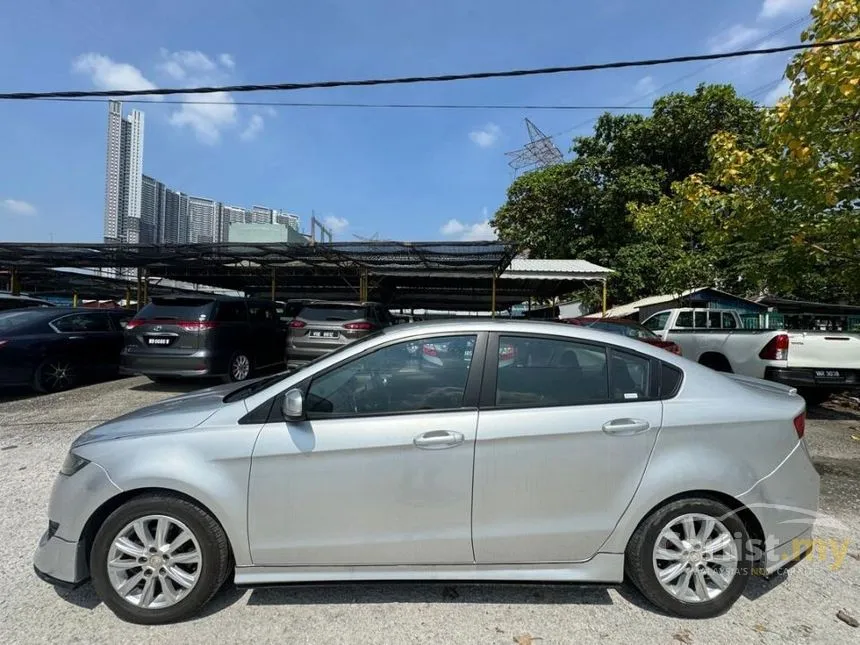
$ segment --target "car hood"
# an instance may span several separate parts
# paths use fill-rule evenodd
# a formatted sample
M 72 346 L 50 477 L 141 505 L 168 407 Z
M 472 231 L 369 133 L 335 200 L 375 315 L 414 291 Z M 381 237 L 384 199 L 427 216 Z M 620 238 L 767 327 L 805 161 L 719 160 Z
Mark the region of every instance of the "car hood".
M 204 422 L 224 405 L 224 397 L 241 386 L 234 383 L 205 389 L 167 399 L 131 412 L 99 425 L 81 434 L 72 444 L 72 448 L 98 441 L 110 440 L 124 437 L 180 431 L 193 428 Z

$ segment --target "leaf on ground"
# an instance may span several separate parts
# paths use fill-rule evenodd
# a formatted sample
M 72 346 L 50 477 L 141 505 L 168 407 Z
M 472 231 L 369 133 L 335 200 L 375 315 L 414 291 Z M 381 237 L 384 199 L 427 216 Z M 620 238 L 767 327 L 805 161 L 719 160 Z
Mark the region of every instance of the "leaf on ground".
M 860 622 L 855 618 L 844 610 L 839 610 L 836 615 L 838 619 L 852 627 L 856 627 L 860 626 Z
M 673 635 L 673 639 L 682 643 L 685 645 L 692 645 L 693 641 L 693 635 L 689 630 L 685 629 L 681 629 Z
M 544 640 L 540 637 L 533 636 L 527 633 L 522 634 L 517 636 L 514 636 L 513 640 L 516 645 L 534 645 L 535 641 Z
M 759 624 L 755 624 L 752 628 L 754 632 L 762 633 L 770 631 L 768 628 L 763 625 Z

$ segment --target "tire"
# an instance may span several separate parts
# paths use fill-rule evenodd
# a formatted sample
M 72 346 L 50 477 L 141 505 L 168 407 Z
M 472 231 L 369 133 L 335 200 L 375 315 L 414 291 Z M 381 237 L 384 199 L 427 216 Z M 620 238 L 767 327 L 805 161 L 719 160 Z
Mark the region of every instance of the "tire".
M 740 517 L 723 503 L 707 498 L 691 498 L 672 502 L 655 511 L 641 523 L 634 533 L 627 547 L 625 569 L 630 579 L 649 601 L 665 612 L 682 617 L 694 619 L 718 616 L 728 610 L 745 590 L 752 570 L 751 550 L 746 548 L 749 543 L 748 531 Z M 677 528 L 682 532 L 676 547 L 672 542 L 662 539 L 663 531 L 685 516 L 694 516 L 693 527 L 701 534 L 707 518 L 715 521 L 711 543 L 720 535 L 729 540 L 728 549 L 714 549 L 711 555 L 704 555 L 708 550 L 696 550 L 699 539 L 685 542 L 694 546 L 686 557 L 680 550 L 683 540 L 683 524 Z M 676 593 L 671 592 L 659 581 L 657 571 L 665 572 L 668 584 L 676 588 Z M 736 564 L 723 568 L 716 564 L 717 560 L 730 561 L 732 552 L 737 556 Z M 658 545 L 662 554 L 672 554 L 672 558 L 656 558 Z M 718 579 L 726 586 L 719 591 Z M 703 581 L 704 593 L 699 594 Z M 671 574 L 680 570 L 676 577 Z M 709 599 L 701 599 L 701 594 Z
M 236 352 L 232 356 L 228 365 L 228 370 L 224 378 L 225 383 L 239 382 L 247 380 L 251 375 L 253 370 L 250 358 L 245 352 Z
M 132 499 L 113 512 L 98 530 L 90 554 L 90 564 L 92 583 L 99 597 L 119 618 L 132 623 L 152 625 L 176 622 L 193 616 L 207 603 L 227 580 L 231 560 L 227 539 L 219 523 L 197 505 L 183 498 L 167 494 L 151 494 Z M 143 535 L 156 550 L 144 550 L 144 541 L 133 525 L 140 520 L 144 528 Z M 130 566 L 120 568 L 107 565 L 110 559 Z M 184 530 L 191 535 L 193 539 L 177 540 Z M 122 552 L 114 543 L 121 537 L 125 537 Z M 163 521 L 166 529 L 164 537 L 159 539 L 159 527 Z M 131 585 L 124 596 L 118 589 L 124 584 Z M 183 558 L 183 562 L 171 565 L 170 555 L 174 558 Z M 144 598 L 148 584 L 150 589 L 148 600 Z M 141 558 L 147 559 L 140 567 Z
M 73 388 L 79 382 L 78 369 L 72 361 L 62 356 L 47 358 L 38 366 L 34 373 L 32 386 L 37 392 L 44 393 L 59 392 Z

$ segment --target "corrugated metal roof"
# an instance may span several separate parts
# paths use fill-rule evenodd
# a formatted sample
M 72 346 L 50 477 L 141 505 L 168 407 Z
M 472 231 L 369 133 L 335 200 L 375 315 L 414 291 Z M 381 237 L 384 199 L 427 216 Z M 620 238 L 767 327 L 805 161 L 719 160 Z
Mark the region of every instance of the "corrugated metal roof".
M 535 259 L 514 258 L 506 270 L 502 273 L 501 278 L 506 279 L 550 279 L 593 280 L 608 277 L 613 271 L 607 268 L 582 260 L 557 260 Z

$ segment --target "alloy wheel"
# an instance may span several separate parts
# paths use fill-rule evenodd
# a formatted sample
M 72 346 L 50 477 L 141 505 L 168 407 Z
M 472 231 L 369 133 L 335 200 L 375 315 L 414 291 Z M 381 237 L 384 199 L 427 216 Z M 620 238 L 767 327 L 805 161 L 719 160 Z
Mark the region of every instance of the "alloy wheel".
M 732 534 L 719 519 L 700 513 L 690 513 L 672 519 L 659 533 L 653 551 L 653 565 L 655 574 L 661 586 L 676 599 L 686 603 L 701 603 L 711 601 L 720 595 L 731 583 L 738 571 L 739 558 L 738 547 Z
M 74 371 L 70 362 L 62 359 L 55 359 L 45 364 L 41 369 L 40 378 L 45 391 L 50 392 L 60 391 L 68 388 L 73 384 L 74 378 Z
M 234 381 L 241 381 L 247 379 L 250 373 L 250 360 L 245 354 L 238 354 L 233 359 L 231 366 L 231 376 Z
M 144 609 L 163 609 L 175 605 L 188 595 L 198 582 L 203 565 L 202 552 L 196 536 L 183 522 L 165 515 L 148 515 L 128 523 L 114 538 L 108 551 L 107 564 L 108 577 L 112 587 L 125 602 Z

